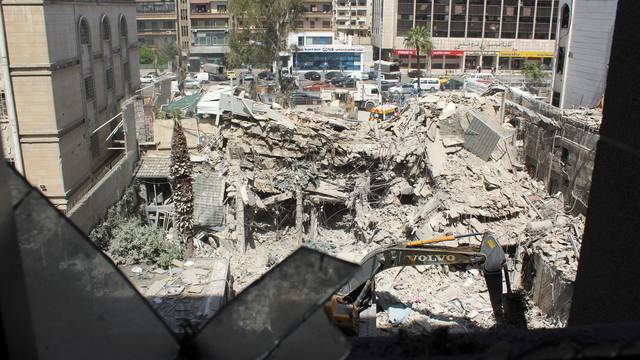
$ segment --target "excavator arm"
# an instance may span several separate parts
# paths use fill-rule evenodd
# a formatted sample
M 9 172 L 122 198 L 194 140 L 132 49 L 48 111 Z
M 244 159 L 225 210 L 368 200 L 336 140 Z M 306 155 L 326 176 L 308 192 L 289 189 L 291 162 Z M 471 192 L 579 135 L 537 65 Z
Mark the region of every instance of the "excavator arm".
M 503 316 L 502 293 L 502 272 L 505 268 L 505 253 L 493 234 L 489 233 L 483 234 L 481 246 L 459 247 L 449 247 L 432 244 L 480 234 L 475 233 L 466 235 L 448 235 L 432 239 L 400 243 L 377 249 L 365 256 L 358 271 L 333 297 L 331 301 L 327 306 L 327 310 L 339 326 L 356 328 L 360 312 L 368 307 L 373 300 L 373 296 L 375 292 L 375 275 L 382 271 L 395 267 L 401 267 L 423 265 L 470 265 L 480 267 L 484 275 L 496 322 L 500 325 Z M 509 292 L 508 277 L 506 277 Z

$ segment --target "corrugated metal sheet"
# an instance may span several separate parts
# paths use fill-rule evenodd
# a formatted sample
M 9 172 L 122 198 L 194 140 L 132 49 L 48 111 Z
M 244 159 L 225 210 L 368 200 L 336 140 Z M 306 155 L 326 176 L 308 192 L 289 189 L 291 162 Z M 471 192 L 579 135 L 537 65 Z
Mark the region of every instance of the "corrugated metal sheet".
M 495 149 L 502 136 L 501 129 L 483 114 L 478 112 L 471 111 L 467 114 L 471 115 L 472 120 L 464 135 L 465 143 L 465 148 L 485 161 L 489 160 L 492 153 Z
M 223 203 L 224 197 L 225 181 L 224 177 L 201 175 L 195 177 L 193 185 L 194 197 L 194 220 L 195 224 L 203 226 L 219 226 L 223 224 L 224 216 L 224 210 Z

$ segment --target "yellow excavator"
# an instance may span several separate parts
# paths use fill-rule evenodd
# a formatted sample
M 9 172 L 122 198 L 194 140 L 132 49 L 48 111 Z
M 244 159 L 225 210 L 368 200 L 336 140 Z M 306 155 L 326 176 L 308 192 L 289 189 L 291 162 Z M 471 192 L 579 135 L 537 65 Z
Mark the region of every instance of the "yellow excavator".
M 389 268 L 422 265 L 471 265 L 479 268 L 484 276 L 497 325 L 501 325 L 503 321 L 503 271 L 506 284 L 507 292 L 511 293 L 506 261 L 505 253 L 492 232 L 457 235 L 450 234 L 430 239 L 397 243 L 377 249 L 365 256 L 358 271 L 331 299 L 325 306 L 325 310 L 333 319 L 337 325 L 349 333 L 356 334 L 358 329 L 360 313 L 370 307 L 374 301 L 375 291 L 375 275 Z M 473 236 L 482 236 L 481 246 L 449 247 L 435 244 Z

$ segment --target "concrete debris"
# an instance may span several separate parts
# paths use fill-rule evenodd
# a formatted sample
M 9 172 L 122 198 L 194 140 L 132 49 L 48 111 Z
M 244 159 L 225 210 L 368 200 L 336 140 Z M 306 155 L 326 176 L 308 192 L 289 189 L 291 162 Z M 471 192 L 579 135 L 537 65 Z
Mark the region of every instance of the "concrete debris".
M 376 247 L 402 241 L 426 238 L 444 233 L 462 233 L 491 230 L 502 244 L 516 250 L 509 260 L 510 267 L 520 271 L 535 253 L 545 263 L 567 272 L 567 281 L 574 277 L 584 220 L 565 213 L 562 199 L 548 195 L 545 186 L 532 178 L 522 165 L 521 145 L 507 137 L 496 112 L 501 96 L 486 97 L 458 92 L 439 92 L 408 101 L 397 117 L 379 124 L 334 118 L 306 110 L 263 109 L 259 106 L 233 103 L 238 115 L 225 115 L 197 151 L 207 160 L 194 168 L 196 172 L 209 172 L 226 179 L 224 227 L 210 231 L 210 245 L 196 250 L 199 257 L 221 257 L 229 260 L 234 291 L 240 291 L 296 249 L 300 240 L 306 245 L 352 261 L 358 261 Z M 400 327 L 419 333 L 445 326 L 460 331 L 494 326 L 494 321 L 482 274 L 473 268 L 468 271 L 438 267 L 419 267 L 382 273 L 377 278 L 377 299 L 388 302 L 377 316 L 378 327 L 392 331 Z M 183 271 L 179 284 L 192 293 L 199 291 L 203 278 L 190 267 Z M 470 147 L 467 140 L 470 130 L 486 130 L 489 138 Z M 529 316 L 538 326 L 557 326 L 535 310 Z M 468 238 L 449 245 L 479 244 L 479 238 Z M 475 148 L 486 157 L 473 154 Z M 260 116 L 251 117 L 250 112 L 259 112 Z
M 398 325 L 404 322 L 404 321 L 407 317 L 411 311 L 411 309 L 410 308 L 406 308 L 394 306 L 392 306 L 388 308 L 388 314 L 389 322 L 395 325 Z
M 229 262 L 224 258 L 202 258 L 188 259 L 184 263 L 176 261 L 175 267 L 180 263 L 180 267 L 171 268 L 167 273 L 157 273 L 146 265 L 126 266 L 121 268 L 140 293 L 147 297 L 152 305 L 164 320 L 175 332 L 180 333 L 185 330 L 181 326 L 186 318 L 196 327 L 223 306 L 226 298 L 231 294 L 227 294 L 229 270 Z M 187 266 L 184 271 L 182 265 Z

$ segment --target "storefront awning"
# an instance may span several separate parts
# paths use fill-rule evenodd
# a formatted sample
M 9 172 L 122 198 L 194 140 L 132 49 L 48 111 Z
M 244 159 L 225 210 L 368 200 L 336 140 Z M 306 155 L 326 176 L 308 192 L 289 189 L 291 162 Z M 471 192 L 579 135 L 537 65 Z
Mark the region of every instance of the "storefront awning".
M 500 51 L 499 54 L 500 57 L 508 57 L 529 58 L 550 58 L 554 57 L 554 53 L 547 51 Z
M 432 56 L 463 56 L 464 54 L 464 50 L 432 50 L 431 53 Z
M 406 55 L 415 56 L 416 54 L 416 50 L 414 49 L 395 49 L 397 50 L 393 50 L 393 54 L 397 56 Z

